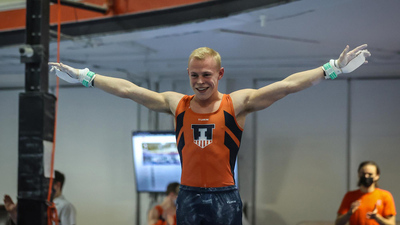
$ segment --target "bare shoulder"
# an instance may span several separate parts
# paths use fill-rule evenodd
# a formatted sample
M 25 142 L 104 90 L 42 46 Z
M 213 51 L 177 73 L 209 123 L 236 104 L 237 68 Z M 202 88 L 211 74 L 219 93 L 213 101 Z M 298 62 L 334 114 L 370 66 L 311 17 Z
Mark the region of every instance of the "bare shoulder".
M 172 114 L 175 114 L 176 109 L 180 100 L 181 100 L 184 95 L 184 94 L 176 92 L 171 91 L 167 91 L 167 92 L 160 93 L 164 96 L 165 99 L 168 103 L 170 110 Z
M 255 89 L 249 89 L 251 88 L 246 89 L 242 89 L 235 91 L 231 93 L 230 94 L 231 98 L 243 99 L 244 97 L 244 99 L 248 97 L 248 96 L 252 94 L 251 93 L 255 91 Z
M 242 113 L 246 110 L 246 106 L 249 100 L 251 95 L 253 94 L 255 90 L 253 89 L 242 89 L 231 93 L 230 96 L 232 100 L 233 105 L 235 112 L 236 115 L 238 115 Z

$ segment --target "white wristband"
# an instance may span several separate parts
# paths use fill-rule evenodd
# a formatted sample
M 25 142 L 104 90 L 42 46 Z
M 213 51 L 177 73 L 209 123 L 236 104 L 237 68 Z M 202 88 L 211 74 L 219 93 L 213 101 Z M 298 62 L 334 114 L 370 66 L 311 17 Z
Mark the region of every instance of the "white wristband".
M 325 73 L 325 79 L 335 79 L 337 76 L 338 75 L 342 73 L 341 69 L 336 66 L 336 60 L 331 59 L 328 63 L 324 64 L 323 67 L 322 67 Z
M 79 71 L 79 81 L 86 87 L 92 87 L 92 82 L 95 77 L 95 73 L 91 71 L 87 68 L 80 70 Z

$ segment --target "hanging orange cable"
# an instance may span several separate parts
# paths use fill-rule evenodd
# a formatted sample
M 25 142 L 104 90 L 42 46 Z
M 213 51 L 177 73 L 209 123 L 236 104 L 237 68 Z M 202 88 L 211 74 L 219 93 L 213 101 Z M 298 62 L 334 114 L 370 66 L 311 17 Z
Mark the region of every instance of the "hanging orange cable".
M 54 125 L 53 142 L 51 159 L 50 174 L 49 186 L 47 200 L 48 204 L 47 215 L 48 221 L 48 225 L 52 225 L 52 221 L 53 222 L 57 225 L 59 224 L 59 222 L 57 210 L 51 198 L 52 196 L 53 179 L 54 167 L 54 161 L 55 151 L 56 141 L 57 119 L 58 104 L 59 90 L 59 79 L 57 75 L 56 77 L 56 93 L 55 110 Z M 58 9 L 57 16 L 57 62 L 60 62 L 60 45 L 61 23 L 61 7 L 60 0 L 58 0 L 57 9 Z

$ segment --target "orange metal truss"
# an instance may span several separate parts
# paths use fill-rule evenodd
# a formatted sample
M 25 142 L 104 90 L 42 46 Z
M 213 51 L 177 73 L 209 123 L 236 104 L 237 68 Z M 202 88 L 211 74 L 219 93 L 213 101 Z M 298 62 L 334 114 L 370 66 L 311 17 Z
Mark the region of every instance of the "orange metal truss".
M 106 15 L 99 13 L 67 6 L 61 6 L 61 23 L 70 22 L 76 22 L 110 17 L 118 15 L 130 14 L 148 11 L 163 9 L 210 1 L 211 0 L 138 0 L 85 0 L 80 2 L 95 4 L 101 6 L 108 6 L 109 10 Z M 0 11 L 0 31 L 12 30 L 25 28 L 26 20 L 26 9 L 14 9 L 16 10 Z M 52 25 L 56 23 L 57 19 L 57 5 L 51 3 L 50 10 L 50 24 Z

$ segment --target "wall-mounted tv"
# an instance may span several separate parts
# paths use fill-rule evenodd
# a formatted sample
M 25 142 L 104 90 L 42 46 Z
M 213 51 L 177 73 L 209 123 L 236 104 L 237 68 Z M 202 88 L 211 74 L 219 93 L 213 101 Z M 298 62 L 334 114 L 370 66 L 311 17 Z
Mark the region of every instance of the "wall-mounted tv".
M 175 131 L 156 131 L 152 132 L 142 131 L 135 131 L 132 135 L 133 158 L 134 162 L 134 169 L 136 180 L 137 192 L 165 192 L 167 185 L 172 182 L 180 182 L 181 170 L 180 159 L 176 144 Z M 234 172 L 236 184 L 238 184 L 238 180 L 237 163 L 236 163 Z

